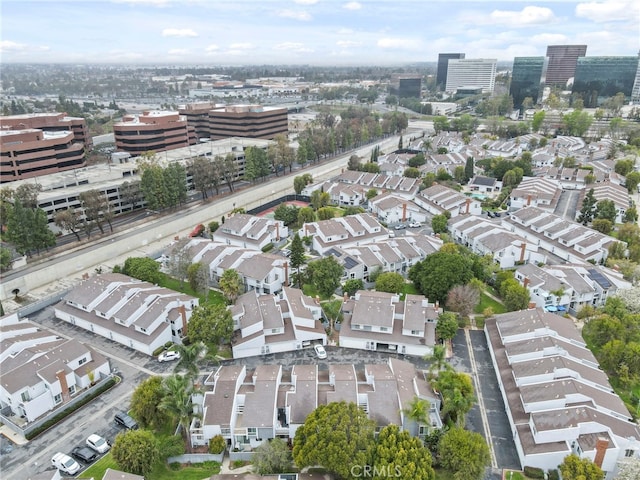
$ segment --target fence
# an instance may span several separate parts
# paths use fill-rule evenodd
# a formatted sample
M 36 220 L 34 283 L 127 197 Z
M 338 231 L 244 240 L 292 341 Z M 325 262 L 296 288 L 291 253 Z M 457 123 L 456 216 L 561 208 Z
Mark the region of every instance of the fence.
M 236 461 L 252 461 L 254 454 L 254 452 L 236 452 L 230 451 L 229 453 L 229 457 L 231 462 Z
M 31 314 L 41 310 L 61 300 L 73 287 L 71 287 L 62 291 L 52 294 L 37 301 L 20 308 L 17 312 L 19 318 L 23 318 Z
M 188 463 L 194 464 L 197 463 L 202 463 L 212 461 L 222 463 L 224 456 L 224 452 L 219 454 L 185 454 L 177 456 L 170 457 L 167 459 L 167 463 L 181 463 L 179 464 Z
M 295 201 L 300 201 L 309 203 L 311 200 L 309 196 L 302 195 L 288 194 L 290 195 L 285 195 L 258 206 L 250 210 L 247 210 L 246 213 L 251 215 L 255 215 L 270 209 L 279 205 L 284 202 Z

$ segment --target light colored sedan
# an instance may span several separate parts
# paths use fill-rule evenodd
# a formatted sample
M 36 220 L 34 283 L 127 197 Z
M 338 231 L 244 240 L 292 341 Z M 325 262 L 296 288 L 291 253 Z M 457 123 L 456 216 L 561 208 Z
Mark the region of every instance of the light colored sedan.
M 179 352 L 170 350 L 162 353 L 158 356 L 158 361 L 161 362 L 166 362 L 175 360 L 179 360 L 181 357 Z
M 102 437 L 96 434 L 93 434 L 88 437 L 86 441 L 86 445 L 98 453 L 102 454 L 107 452 L 111 447 L 109 443 Z
M 317 344 L 313 346 L 316 354 L 319 359 L 326 359 L 327 357 L 327 353 L 324 347 L 320 344 Z

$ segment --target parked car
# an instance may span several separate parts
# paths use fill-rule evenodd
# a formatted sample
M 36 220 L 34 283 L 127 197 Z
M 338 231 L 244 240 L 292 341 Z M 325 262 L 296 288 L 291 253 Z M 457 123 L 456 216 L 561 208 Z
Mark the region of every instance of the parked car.
M 72 449 L 71 456 L 75 458 L 80 460 L 85 463 L 91 463 L 97 459 L 98 455 L 95 451 L 90 448 L 86 446 L 79 446 Z
M 134 430 L 138 429 L 138 425 L 136 421 L 130 416 L 124 412 L 117 412 L 114 418 L 115 423 L 130 430 Z
M 101 454 L 107 452 L 112 446 L 102 437 L 96 434 L 92 434 L 87 438 L 86 443 L 87 446 L 92 449 L 96 452 Z
M 401 230 L 406 228 L 407 227 L 403 224 L 398 224 L 393 228 L 396 230 Z
M 412 228 L 419 228 L 423 225 L 419 222 L 415 221 L 410 223 L 409 222 L 409 227 Z
M 495 215 L 494 214 L 492 211 L 487 211 L 487 216 L 491 218 L 494 218 Z
M 51 462 L 54 467 L 63 472 L 70 475 L 74 475 L 79 472 L 81 468 L 79 464 L 74 459 L 67 455 L 61 452 L 58 452 L 52 457 Z
M 320 344 L 316 344 L 315 346 L 314 344 L 314 350 L 316 354 L 319 359 L 326 359 L 327 357 L 327 353 L 324 347 Z
M 282 249 L 281 252 L 282 255 L 286 257 L 289 257 L 291 252 L 289 249 Z
M 168 351 L 162 352 L 158 357 L 158 361 L 161 362 L 166 362 L 175 360 L 179 360 L 181 357 L 180 353 L 177 351 L 170 350 Z

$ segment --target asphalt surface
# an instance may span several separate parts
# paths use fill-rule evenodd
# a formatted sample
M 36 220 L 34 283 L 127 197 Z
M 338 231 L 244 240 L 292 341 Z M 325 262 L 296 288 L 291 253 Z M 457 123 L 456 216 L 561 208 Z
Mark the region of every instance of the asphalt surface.
M 157 360 L 57 319 L 53 315 L 53 306 L 30 315 L 30 320 L 65 337 L 71 337 L 90 345 L 109 359 L 112 369 L 123 379 L 119 384 L 73 414 L 50 430 L 24 445 L 13 444 L 3 439 L 0 443 L 0 467 L 3 479 L 26 480 L 36 473 L 52 469 L 50 458 L 58 451 L 69 453 L 75 446 L 83 445 L 88 435 L 97 433 L 112 442 L 121 429 L 112 422 L 116 412 L 128 410 L 132 393 L 138 384 L 151 375 L 168 375 L 173 372 L 174 362 L 160 363 Z M 482 396 L 485 412 L 476 404 L 467 416 L 467 428 L 481 434 L 492 442 L 497 468 L 487 468 L 487 479 L 499 479 L 500 468 L 520 468 L 509 425 L 491 363 L 483 331 L 470 331 L 475 365 L 472 362 L 464 332 L 460 329 L 453 341 L 454 357 L 449 361 L 457 370 L 472 374 L 475 368 L 480 387 L 477 396 Z M 288 367 L 298 364 L 318 364 L 322 370 L 330 364 L 354 364 L 358 369 L 367 364 L 386 363 L 390 356 L 412 362 L 418 369 L 428 369 L 429 363 L 419 357 L 334 347 L 327 347 L 328 359 L 319 360 L 312 349 L 223 361 L 222 364 L 239 364 L 252 368 L 262 364 L 277 364 Z M 219 365 L 211 363 L 202 366 L 200 374 L 204 377 Z M 488 436 L 482 419 L 483 415 L 487 418 L 490 434 Z

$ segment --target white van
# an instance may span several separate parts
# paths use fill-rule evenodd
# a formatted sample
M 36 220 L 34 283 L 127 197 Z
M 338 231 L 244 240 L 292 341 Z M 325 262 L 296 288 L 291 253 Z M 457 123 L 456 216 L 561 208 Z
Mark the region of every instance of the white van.
M 52 465 L 59 470 L 70 475 L 74 475 L 79 472 L 81 468 L 79 464 L 73 459 L 69 456 L 63 453 L 59 452 L 53 456 L 51 461 Z

